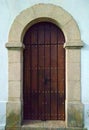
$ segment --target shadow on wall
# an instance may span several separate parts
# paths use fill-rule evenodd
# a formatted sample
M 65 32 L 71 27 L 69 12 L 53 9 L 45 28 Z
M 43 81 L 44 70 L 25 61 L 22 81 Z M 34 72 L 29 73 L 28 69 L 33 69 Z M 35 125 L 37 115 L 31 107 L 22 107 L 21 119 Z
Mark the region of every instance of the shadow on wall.
M 84 47 L 81 49 L 84 49 L 89 50 L 89 44 L 88 44 L 84 42 L 83 43 Z

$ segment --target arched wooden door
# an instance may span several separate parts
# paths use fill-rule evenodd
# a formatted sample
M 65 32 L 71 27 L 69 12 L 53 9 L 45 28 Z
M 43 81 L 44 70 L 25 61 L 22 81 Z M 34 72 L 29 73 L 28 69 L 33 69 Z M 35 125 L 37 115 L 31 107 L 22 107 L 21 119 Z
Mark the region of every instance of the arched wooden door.
M 24 120 L 64 120 L 65 118 L 65 50 L 63 47 L 65 40 L 64 36 L 61 30 L 55 25 L 49 22 L 41 22 L 34 25 L 28 29 L 24 37 L 23 41 L 25 45 L 25 47 L 23 55 L 23 101 L 23 116 Z

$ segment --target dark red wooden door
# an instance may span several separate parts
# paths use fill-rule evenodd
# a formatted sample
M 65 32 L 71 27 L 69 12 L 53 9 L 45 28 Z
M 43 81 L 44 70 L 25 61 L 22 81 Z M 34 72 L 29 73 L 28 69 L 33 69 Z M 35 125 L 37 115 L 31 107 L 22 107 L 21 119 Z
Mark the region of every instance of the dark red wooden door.
M 29 28 L 24 37 L 23 41 L 25 45 L 25 47 L 23 55 L 24 62 L 23 67 L 23 93 L 23 100 L 24 104 L 23 106 L 24 120 L 64 120 L 65 118 L 65 51 L 63 47 L 65 40 L 64 36 L 62 32 L 58 27 L 51 23 L 47 22 L 41 22 L 34 25 L 30 28 Z

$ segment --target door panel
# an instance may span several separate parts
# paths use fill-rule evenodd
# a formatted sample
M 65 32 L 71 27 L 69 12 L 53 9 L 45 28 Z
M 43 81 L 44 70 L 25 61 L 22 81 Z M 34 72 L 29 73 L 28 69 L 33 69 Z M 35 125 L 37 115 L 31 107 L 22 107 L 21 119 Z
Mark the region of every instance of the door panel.
M 45 29 L 44 27 L 45 31 L 45 43 L 48 47 L 51 42 L 51 30 L 50 32 L 51 25 L 49 24 L 45 24 Z
M 57 120 L 57 95 L 56 91 L 51 91 L 51 120 Z
M 23 114 L 24 120 L 64 120 L 65 118 L 65 51 L 63 47 L 65 40 L 64 36 L 62 32 L 58 27 L 51 23 L 47 22 L 42 22 L 34 25 L 30 28 L 27 31 L 24 37 L 24 41 L 25 47 L 23 55 L 24 62 L 23 67 L 23 103 L 24 101 L 23 110 Z
M 45 69 L 50 69 L 50 63 L 51 65 L 50 60 L 50 54 L 51 56 L 50 51 L 50 45 L 45 45 L 45 60 L 44 58 L 45 62 Z
M 51 33 L 51 46 L 53 44 L 57 44 L 57 28 L 53 25 L 52 24 L 50 28 L 52 29 L 50 29 Z
M 44 44 L 44 26 L 40 24 L 40 26 L 38 28 L 38 44 Z

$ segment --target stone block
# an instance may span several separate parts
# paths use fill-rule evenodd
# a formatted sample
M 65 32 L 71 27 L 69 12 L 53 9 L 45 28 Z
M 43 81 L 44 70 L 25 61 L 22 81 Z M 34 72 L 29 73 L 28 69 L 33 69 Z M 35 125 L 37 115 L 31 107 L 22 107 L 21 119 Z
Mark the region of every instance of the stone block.
M 68 81 L 71 80 L 78 80 L 79 81 L 81 77 L 80 76 L 80 63 L 67 63 L 66 66 L 67 67 L 66 72 L 66 77 Z
M 21 35 L 23 34 L 21 34 L 23 31 L 23 27 L 20 23 L 19 24 L 16 20 L 13 24 L 11 29 L 9 35 L 8 41 L 11 42 L 21 42 L 22 38 L 21 40 Z
M 21 49 L 16 48 L 18 49 L 12 49 L 14 50 L 10 49 L 9 48 L 8 55 L 9 63 L 18 63 L 22 62 L 22 51 L 19 50 Z
M 73 128 L 70 127 L 65 129 L 66 130 L 88 130 L 85 128 L 75 128 L 71 127 Z
M 28 8 L 20 13 L 21 14 L 16 17 L 16 21 L 22 25 L 24 29 L 24 27 L 25 27 L 31 22 L 35 19 L 35 15 L 32 7 L 30 9 Z M 14 22 L 15 22 L 15 21 L 14 20 Z
M 80 97 L 81 99 L 80 93 L 81 95 L 80 86 L 80 81 L 75 81 L 77 80 L 73 81 L 68 81 L 68 89 L 67 87 L 68 91 L 67 89 L 68 94 L 67 92 L 68 96 L 68 101 L 80 101 L 81 100 Z
M 80 63 L 81 58 L 80 57 L 80 49 L 67 49 L 66 52 L 67 63 Z
M 64 128 L 50 128 L 40 127 L 36 128 L 36 127 L 31 128 L 33 127 L 29 128 L 31 127 L 26 127 L 21 129 L 22 130 L 67 130 Z
M 10 126 L 9 128 L 7 125 L 5 130 L 22 130 L 20 126 L 16 127 L 12 126 L 13 127 Z
M 15 128 L 13 127 L 21 126 L 21 115 L 22 117 L 21 112 L 21 103 L 17 102 L 9 102 L 7 103 L 7 107 L 6 120 L 6 127 L 10 127 Z
M 71 41 L 69 42 L 73 41 L 71 42 L 82 39 L 80 37 L 80 33 L 78 29 L 78 27 L 74 20 L 72 19 L 66 24 L 64 25 L 66 26 L 63 26 L 64 33 L 65 31 L 67 35 L 67 40 L 68 42 Z M 76 45 L 76 42 L 75 43 Z M 73 44 L 74 44 L 74 43 L 73 42 Z
M 51 17 L 57 21 L 59 21 L 61 23 L 61 27 L 62 27 L 69 22 L 72 18 L 69 14 L 68 16 L 68 12 L 67 14 L 66 11 L 63 11 L 65 10 L 60 7 L 55 7 L 54 10 L 56 10 L 52 12 L 54 13 L 50 14 L 53 15 Z M 55 13 L 56 12 L 56 15 Z
M 77 103 L 68 103 L 68 117 L 67 115 L 68 120 L 67 118 L 68 122 L 67 121 L 68 125 L 67 123 L 68 127 L 74 127 L 83 128 L 84 126 L 84 117 L 83 112 L 84 114 L 83 108 L 84 110 L 83 105 L 84 104 L 79 103 L 75 102 Z
M 81 49 L 83 46 L 83 42 L 79 39 L 77 40 L 73 39 L 75 40 L 71 39 L 71 41 L 67 41 L 64 45 L 64 48 L 69 49 Z
M 28 127 L 23 127 L 25 128 L 21 128 L 21 130 L 88 130 L 85 128 L 71 128 L 73 127 L 65 128 L 60 128 L 62 127 L 58 128 L 46 128 L 38 127 L 40 128 L 33 127 L 35 128 L 30 127 L 32 128 Z M 18 129 L 17 128 L 17 130 L 18 130 Z
M 9 81 L 9 99 L 12 98 L 15 100 L 14 98 L 18 98 L 18 100 L 21 96 L 20 92 L 21 94 L 21 89 L 20 91 L 21 87 L 21 81 Z
M 45 4 L 38 4 L 32 7 L 34 12 L 35 18 L 43 18 L 41 17 L 45 18 L 46 17 L 51 18 L 54 11 L 54 6 L 50 4 L 49 5 Z
M 9 81 L 20 81 L 22 77 L 22 72 L 21 69 L 22 71 L 22 67 L 21 63 L 9 63 Z

